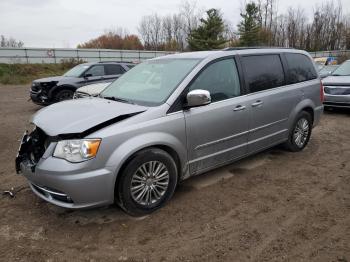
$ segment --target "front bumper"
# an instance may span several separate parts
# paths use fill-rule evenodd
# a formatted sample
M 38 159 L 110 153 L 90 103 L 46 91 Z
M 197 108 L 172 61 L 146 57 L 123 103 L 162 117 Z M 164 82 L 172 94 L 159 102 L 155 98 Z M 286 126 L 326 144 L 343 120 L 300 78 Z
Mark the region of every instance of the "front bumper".
M 23 174 L 27 179 L 32 190 L 36 195 L 50 203 L 66 208 L 77 209 L 94 207 L 108 205 L 114 203 L 114 188 L 115 180 L 114 173 L 112 169 L 105 168 L 93 170 L 89 170 L 86 166 L 86 162 L 80 163 L 70 163 L 64 160 L 51 157 L 39 161 L 35 168 L 28 162 L 22 161 L 19 165 L 19 172 Z
M 325 86 L 324 89 L 324 106 L 336 107 L 343 108 L 350 108 L 350 87 L 345 87 L 329 86 Z
M 30 98 L 35 104 L 42 105 L 46 105 L 50 104 L 50 102 L 48 96 L 41 91 L 42 90 L 36 91 L 30 90 Z
M 333 95 L 325 94 L 324 99 L 324 103 L 323 101 L 324 106 L 336 107 L 343 108 L 350 108 L 350 95 Z

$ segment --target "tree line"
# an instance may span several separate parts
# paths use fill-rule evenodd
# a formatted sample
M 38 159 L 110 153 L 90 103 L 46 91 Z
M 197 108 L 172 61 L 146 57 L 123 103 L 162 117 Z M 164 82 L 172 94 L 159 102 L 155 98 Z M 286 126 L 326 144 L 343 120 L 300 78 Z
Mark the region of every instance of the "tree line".
M 139 27 L 139 33 L 144 43 L 146 49 L 157 50 L 176 50 L 176 51 L 217 49 L 230 46 L 269 46 L 290 47 L 312 51 L 327 50 L 350 49 L 350 15 L 343 13 L 341 2 L 330 1 L 314 5 L 312 17 L 308 16 L 302 8 L 289 7 L 286 12 L 282 13 L 277 11 L 278 0 L 257 0 L 246 3 L 240 14 L 241 20 L 238 25 L 231 25 L 224 19 L 220 10 L 210 9 L 205 12 L 201 11 L 193 3 L 185 2 L 180 8 L 178 13 L 171 16 L 160 16 L 156 14 L 142 17 Z
M 290 7 L 287 12 L 281 14 L 277 12 L 277 0 L 259 0 L 259 1 L 247 3 L 244 10 L 241 14 L 242 20 L 238 26 L 238 38 L 236 42 L 237 45 L 259 45 L 289 47 L 297 48 L 312 51 L 327 50 L 350 49 L 350 21 L 349 16 L 343 14 L 341 2 L 336 3 L 331 1 L 316 5 L 311 19 L 308 18 L 303 9 Z
M 117 45 L 120 41 L 112 41 L 114 37 L 120 39 L 121 34 L 108 33 L 101 37 L 90 41 L 79 46 L 89 48 L 111 48 L 109 42 L 114 42 L 114 48 L 156 50 L 179 51 L 219 49 L 230 46 L 269 46 L 290 47 L 312 51 L 327 50 L 350 49 L 350 21 L 349 14 L 343 14 L 341 2 L 330 1 L 314 5 L 312 17 L 308 16 L 302 8 L 289 7 L 284 13 L 277 12 L 278 0 L 256 0 L 245 3 L 240 14 L 241 19 L 239 25 L 232 25 L 224 19 L 220 10 L 214 9 L 204 10 L 198 7 L 195 2 L 184 1 L 175 14 L 161 15 L 156 13 L 144 16 L 140 20 L 138 28 L 139 37 L 133 34 L 131 44 L 127 40 L 130 35 L 124 36 L 124 44 Z M 98 39 L 102 41 L 97 45 Z

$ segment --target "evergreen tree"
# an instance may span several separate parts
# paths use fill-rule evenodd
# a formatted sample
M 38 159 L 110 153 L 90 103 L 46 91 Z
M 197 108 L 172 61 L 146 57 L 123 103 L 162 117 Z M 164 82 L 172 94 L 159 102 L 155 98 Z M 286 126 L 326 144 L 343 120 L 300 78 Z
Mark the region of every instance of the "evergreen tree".
M 242 20 L 238 26 L 238 28 L 240 35 L 240 45 L 243 46 L 258 46 L 260 43 L 260 37 L 261 25 L 259 19 L 259 9 L 257 5 L 253 2 L 246 4 L 245 14 L 240 14 L 243 20 Z
M 223 45 L 228 41 L 224 37 L 225 25 L 219 10 L 215 9 L 211 9 L 206 11 L 207 17 L 206 19 L 200 19 L 200 25 L 189 34 L 188 40 L 189 48 L 192 50 L 206 50 L 219 49 L 223 48 Z

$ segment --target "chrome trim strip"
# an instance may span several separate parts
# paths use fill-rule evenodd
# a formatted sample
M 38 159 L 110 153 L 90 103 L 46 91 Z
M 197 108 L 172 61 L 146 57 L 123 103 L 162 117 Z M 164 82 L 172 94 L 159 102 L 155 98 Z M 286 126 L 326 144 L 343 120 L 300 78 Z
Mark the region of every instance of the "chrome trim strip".
M 324 88 L 328 88 L 335 89 L 335 88 L 348 89 L 350 88 L 350 86 L 344 85 L 338 85 L 340 86 L 335 85 L 331 86 L 329 85 L 325 85 Z
M 223 142 L 239 137 L 248 133 L 255 132 L 260 130 L 271 126 L 288 120 L 288 118 L 284 118 L 284 119 L 279 120 L 253 129 L 246 131 L 230 136 L 220 139 L 213 141 L 208 142 L 204 144 L 199 145 L 195 147 L 195 150 L 197 150 L 210 146 Z
M 197 150 L 210 146 L 223 142 L 239 137 L 248 133 L 249 133 L 249 131 L 246 131 L 230 136 L 217 140 L 213 141 L 203 144 L 199 145 L 196 147 L 195 146 L 195 150 Z
M 247 143 L 248 145 L 248 146 L 254 143 L 259 142 L 265 139 L 267 139 L 274 136 L 278 135 L 285 132 L 288 132 L 288 129 L 284 129 L 276 132 L 263 137 L 257 138 L 259 139 L 251 140 Z
M 277 124 L 288 120 L 288 118 L 283 118 L 285 119 L 278 120 L 274 122 L 261 126 L 258 127 L 250 130 L 250 132 L 255 132 L 260 130 L 271 126 Z
M 231 147 L 227 149 L 216 152 L 212 154 L 203 156 L 192 160 L 187 162 L 190 164 L 207 159 L 208 158 L 213 157 L 218 155 L 223 154 L 236 149 L 239 148 L 244 147 L 242 146 L 247 146 L 247 143 L 242 143 L 242 144 L 232 147 Z
M 37 185 L 33 183 L 32 184 L 33 186 L 38 188 L 46 193 L 59 196 L 66 197 L 68 196 L 65 194 L 52 191 Z

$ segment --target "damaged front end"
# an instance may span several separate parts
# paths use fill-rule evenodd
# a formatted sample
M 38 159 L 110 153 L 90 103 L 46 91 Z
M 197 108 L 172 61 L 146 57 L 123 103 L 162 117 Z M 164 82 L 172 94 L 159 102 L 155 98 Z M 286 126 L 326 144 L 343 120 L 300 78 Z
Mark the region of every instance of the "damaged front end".
M 23 168 L 30 168 L 33 173 L 35 171 L 35 167 L 45 152 L 48 142 L 48 137 L 40 128 L 36 127 L 30 134 L 27 130 L 24 134 L 21 140 L 19 149 L 15 161 L 17 175 L 21 173 Z

